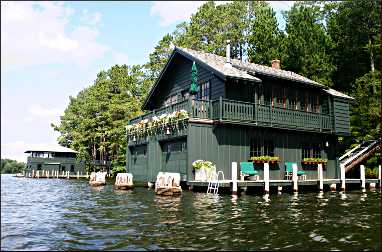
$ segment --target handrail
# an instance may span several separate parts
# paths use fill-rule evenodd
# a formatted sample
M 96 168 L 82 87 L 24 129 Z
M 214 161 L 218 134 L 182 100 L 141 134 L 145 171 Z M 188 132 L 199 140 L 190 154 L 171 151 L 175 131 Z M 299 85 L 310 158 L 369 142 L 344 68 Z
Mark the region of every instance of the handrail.
M 377 140 L 373 142 L 368 146 L 364 147 L 361 151 L 356 153 L 355 155 L 350 157 L 342 162 L 341 163 L 346 166 L 347 165 L 353 161 L 358 158 L 365 153 L 371 149 L 372 149 L 377 145 L 379 141 Z

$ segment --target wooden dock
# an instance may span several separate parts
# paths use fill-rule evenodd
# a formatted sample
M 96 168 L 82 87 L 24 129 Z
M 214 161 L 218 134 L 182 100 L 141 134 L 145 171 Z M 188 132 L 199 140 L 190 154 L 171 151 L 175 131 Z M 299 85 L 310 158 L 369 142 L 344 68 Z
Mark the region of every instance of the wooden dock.
M 58 172 L 60 171 L 50 171 L 40 170 L 34 171 L 36 170 L 32 170 L 32 172 L 30 172 L 24 173 L 24 176 L 23 177 L 27 178 L 31 178 L 44 179 L 42 178 L 49 179 L 89 179 L 90 175 L 88 173 L 84 174 L 81 173 L 83 172 L 78 172 L 75 174 L 71 173 L 68 171 Z

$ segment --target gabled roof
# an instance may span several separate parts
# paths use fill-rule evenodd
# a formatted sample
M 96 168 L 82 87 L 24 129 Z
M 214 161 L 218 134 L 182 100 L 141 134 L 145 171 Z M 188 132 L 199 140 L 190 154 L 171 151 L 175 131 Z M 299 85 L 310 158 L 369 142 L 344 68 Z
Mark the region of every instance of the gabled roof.
M 24 153 L 37 152 L 52 152 L 69 153 L 78 153 L 78 152 L 73 150 L 69 148 L 58 145 L 50 145 L 48 146 L 44 146 L 31 148 L 25 151 Z
M 225 57 L 186 48 L 175 47 L 170 57 L 158 78 L 147 96 L 143 105 L 143 108 L 145 108 L 150 98 L 157 87 L 159 82 L 175 54 L 178 53 L 191 60 L 214 72 L 215 74 L 223 79 L 229 78 L 240 79 L 256 82 L 261 82 L 262 80 L 258 78 L 259 75 L 272 77 L 291 81 L 301 83 L 322 89 L 326 92 L 331 95 L 348 99 L 353 99 L 352 97 L 335 90 L 327 87 L 317 82 L 293 72 L 252 63 L 242 61 L 235 59 L 231 59 L 231 65 L 227 65 Z

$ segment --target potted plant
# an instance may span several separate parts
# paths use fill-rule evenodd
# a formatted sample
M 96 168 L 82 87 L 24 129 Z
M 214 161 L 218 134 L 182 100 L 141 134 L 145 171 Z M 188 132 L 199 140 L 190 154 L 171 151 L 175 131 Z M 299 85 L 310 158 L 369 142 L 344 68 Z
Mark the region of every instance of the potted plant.
M 316 158 L 304 158 L 302 162 L 300 163 L 305 164 L 326 164 L 327 162 L 327 160 L 326 159 Z
M 212 179 L 212 175 L 215 170 L 216 173 L 216 167 L 212 162 L 203 160 L 196 160 L 192 163 L 194 170 L 195 168 L 195 180 L 203 181 L 207 181 L 208 179 Z
M 277 156 L 253 156 L 255 157 L 251 157 L 250 160 L 251 161 L 255 163 L 268 163 L 272 164 L 276 163 L 281 159 Z

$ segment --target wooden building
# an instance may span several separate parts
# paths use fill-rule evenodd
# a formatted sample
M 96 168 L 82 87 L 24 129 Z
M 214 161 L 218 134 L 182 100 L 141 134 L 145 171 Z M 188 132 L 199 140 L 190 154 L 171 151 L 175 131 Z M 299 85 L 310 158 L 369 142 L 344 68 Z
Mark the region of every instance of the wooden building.
M 231 179 L 231 163 L 247 161 L 254 156 L 278 156 L 280 161 L 270 165 L 270 179 L 284 179 L 285 171 L 285 162 L 296 162 L 300 170 L 304 170 L 308 178 L 317 178 L 317 166 L 303 162 L 304 158 L 320 158 L 328 160 L 324 167 L 324 178 L 339 178 L 340 174 L 336 148 L 338 137 L 349 135 L 349 103 L 353 98 L 295 73 L 280 69 L 280 63 L 277 59 L 272 62 L 272 67 L 245 62 L 230 58 L 229 53 L 224 57 L 184 48 L 175 48 L 156 82 L 144 102 L 143 109 L 151 112 L 130 120 L 127 132 L 127 171 L 133 174 L 135 181 L 154 182 L 158 172 L 180 172 L 182 181 L 193 181 L 195 176 L 192 162 L 199 159 L 211 161 L 216 164 L 217 170 L 223 171 L 226 179 Z M 196 96 L 190 96 L 191 70 L 194 62 L 197 68 L 199 90 Z M 187 111 L 188 118 L 180 120 L 170 118 L 163 124 L 163 114 L 182 110 Z M 262 177 L 262 164 L 257 164 L 256 168 Z
M 27 160 L 27 172 L 38 171 L 40 170 L 49 171 L 69 172 L 73 174 L 77 174 L 77 172 L 86 173 L 84 163 L 80 162 L 76 162 L 76 158 L 77 152 L 69 148 L 64 147 L 60 146 L 50 146 L 48 147 L 37 148 L 26 150 L 25 153 L 29 153 Z

